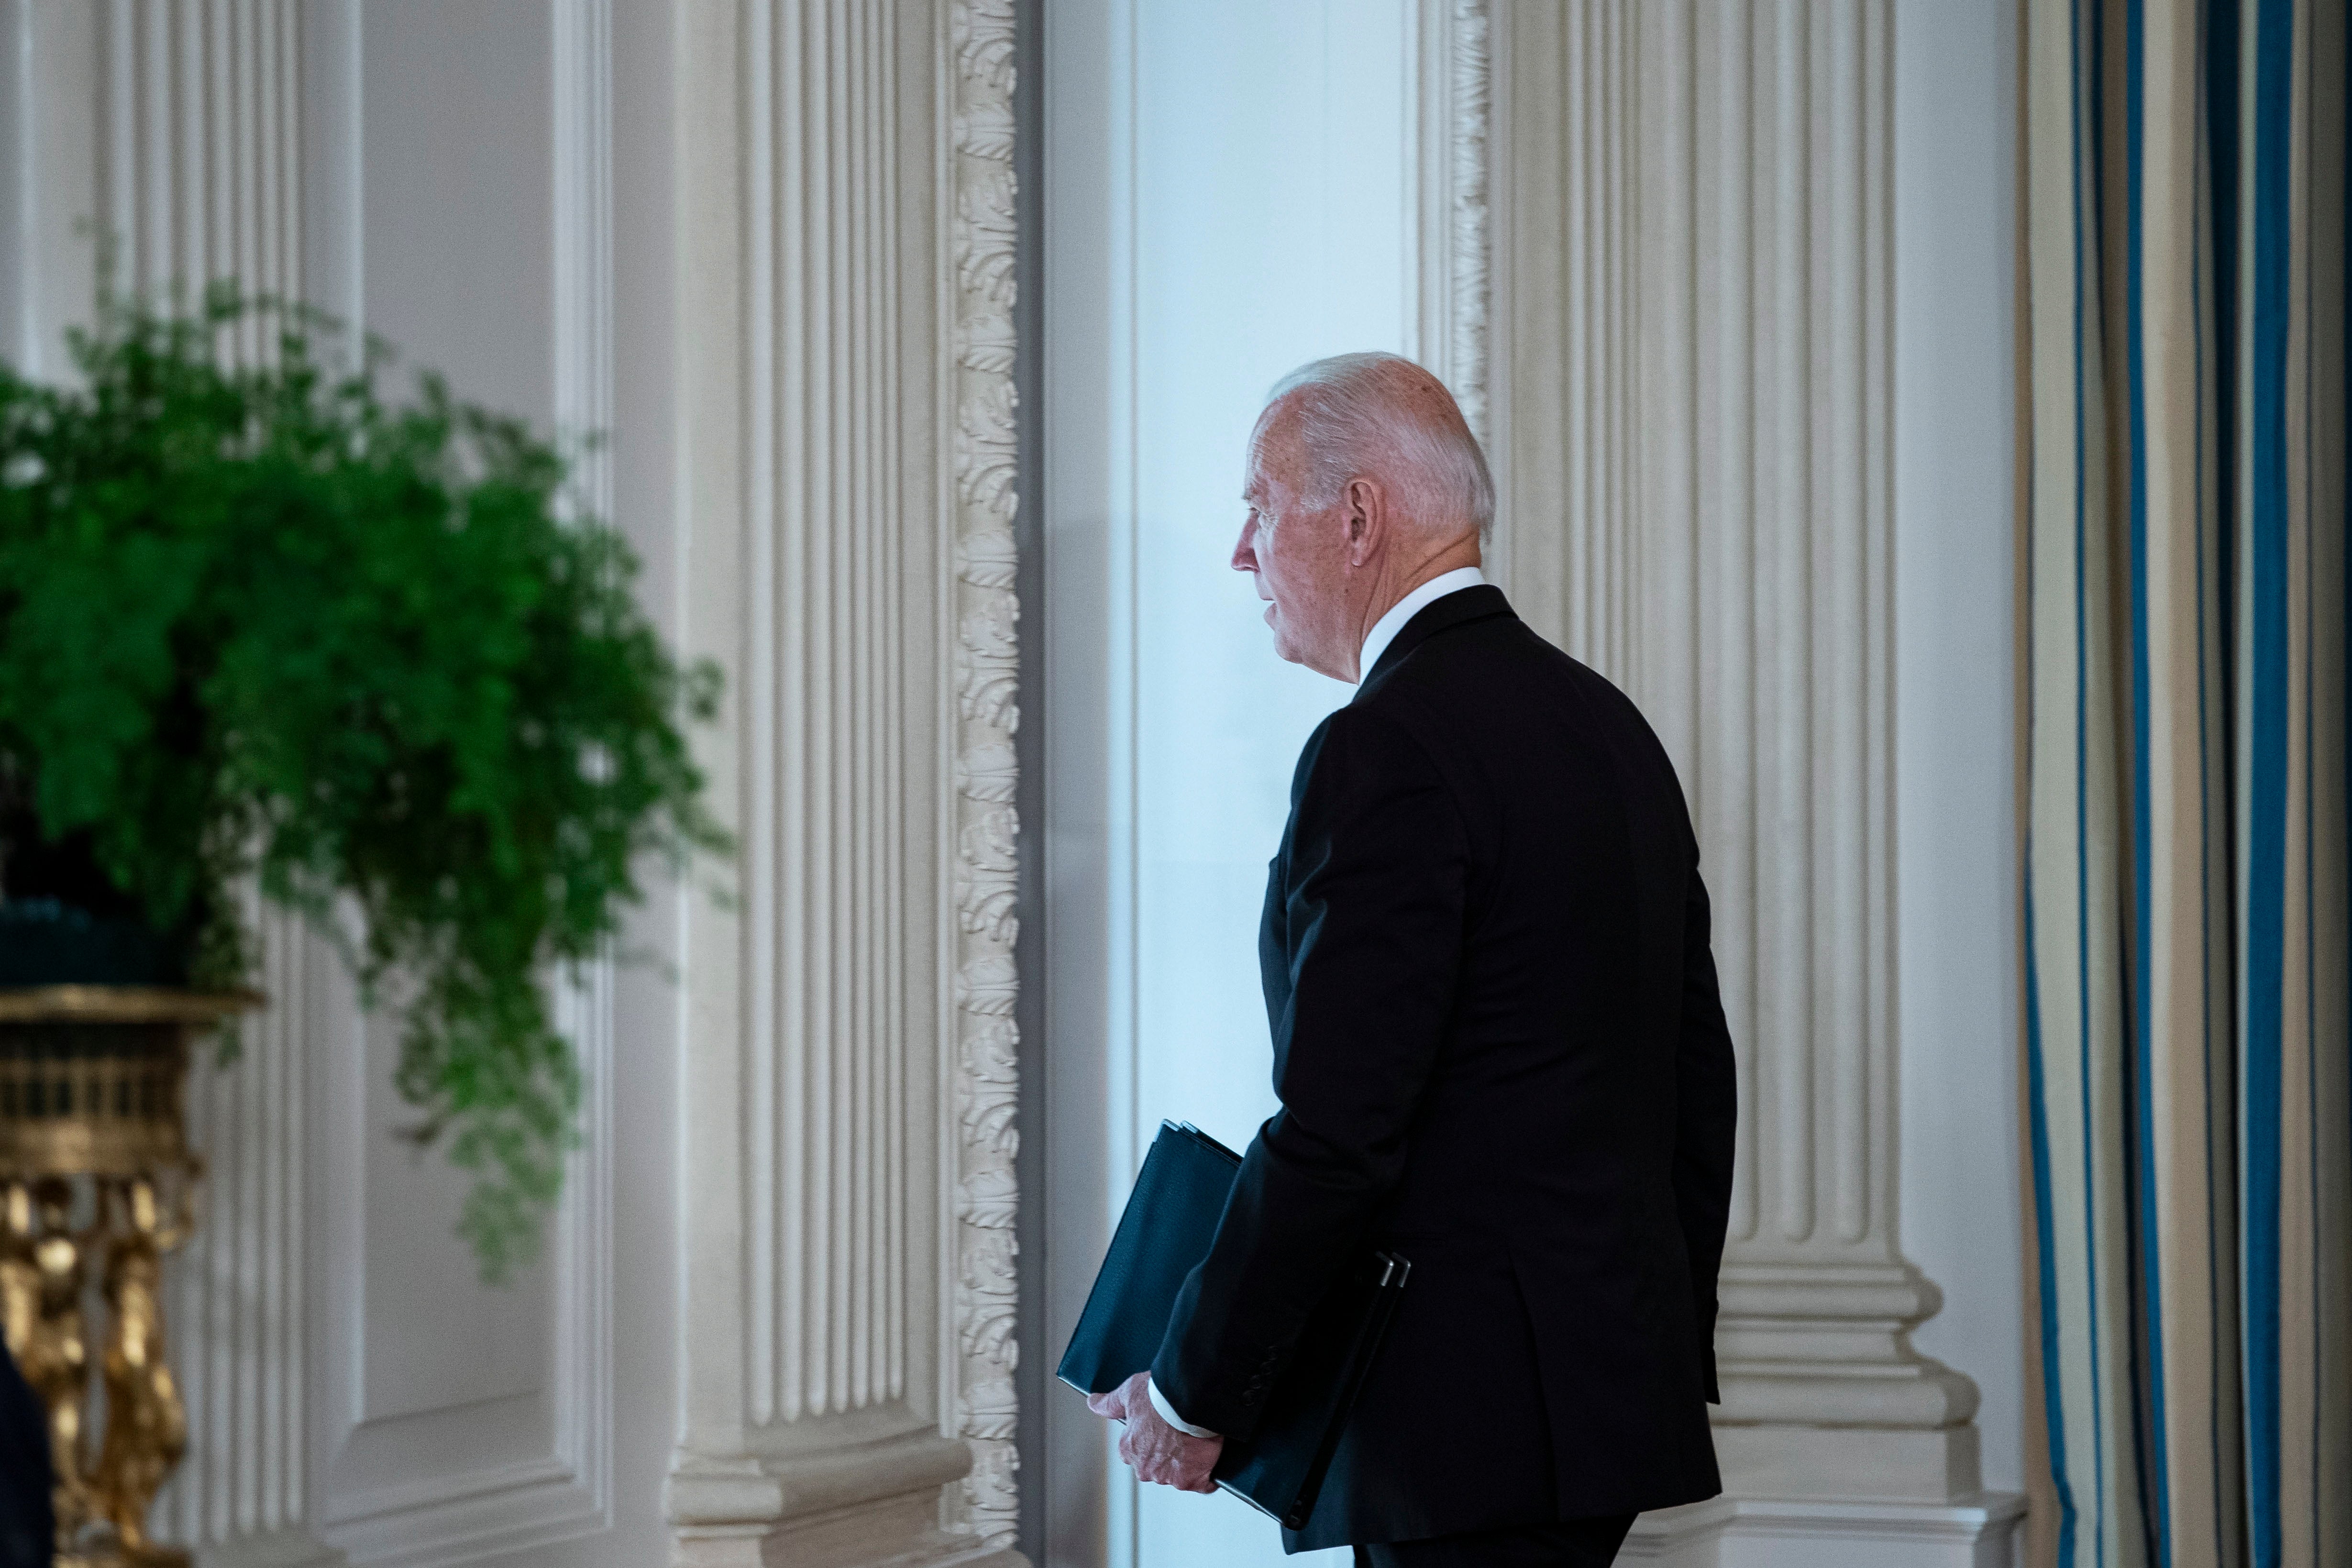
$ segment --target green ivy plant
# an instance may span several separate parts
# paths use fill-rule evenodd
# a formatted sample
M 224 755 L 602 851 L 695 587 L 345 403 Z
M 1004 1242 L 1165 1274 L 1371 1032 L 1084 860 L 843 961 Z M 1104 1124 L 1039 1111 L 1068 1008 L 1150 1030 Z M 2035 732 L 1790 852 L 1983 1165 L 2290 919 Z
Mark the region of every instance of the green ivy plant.
M 566 459 L 522 422 L 458 402 L 429 374 L 404 405 L 378 391 L 388 352 L 371 342 L 354 372 L 330 370 L 314 346 L 334 331 L 320 317 L 214 289 L 194 310 L 113 299 L 72 342 L 76 384 L 36 385 L 0 365 L 0 793 L 13 792 L 50 842 L 81 835 L 105 879 L 159 932 L 179 933 L 192 984 L 226 986 L 249 978 L 253 944 L 240 917 L 240 881 L 337 933 L 355 910 L 361 934 L 342 941 L 371 999 L 397 994 L 403 1030 L 396 1089 L 421 1113 L 415 1132 L 477 1176 L 457 1225 L 492 1280 L 530 1258 L 576 1136 L 580 1068 L 550 1018 L 549 976 L 608 952 L 648 854 L 681 868 L 694 851 L 725 851 L 680 726 L 715 713 L 719 671 L 674 662 L 632 598 L 633 553 L 609 526 L 566 512 Z M 235 335 L 270 345 L 245 361 L 222 351 Z

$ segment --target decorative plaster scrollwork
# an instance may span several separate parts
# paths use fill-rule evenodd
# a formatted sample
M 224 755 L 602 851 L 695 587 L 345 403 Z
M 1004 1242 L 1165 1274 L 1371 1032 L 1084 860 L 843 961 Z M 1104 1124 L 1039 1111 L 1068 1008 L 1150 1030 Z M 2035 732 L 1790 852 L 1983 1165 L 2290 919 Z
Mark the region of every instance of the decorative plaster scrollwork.
M 1017 938 L 1017 917 L 1014 911 L 1016 860 L 1014 844 L 1017 824 L 1011 809 L 988 811 L 963 826 L 958 846 L 965 873 L 959 890 L 960 921 L 965 932 L 983 932 L 1008 945 Z
M 1003 529 L 974 529 L 964 533 L 959 541 L 959 574 L 964 581 L 981 588 L 1010 588 L 1013 583 L 1018 557 L 1013 533 Z M 1006 363 L 1001 366 L 966 358 L 965 362 L 983 370 L 1010 369 L 1009 346 Z
M 960 1354 L 950 1390 L 956 1429 L 974 1451 L 957 1523 L 991 1547 L 1010 1547 L 1016 1529 L 1015 1273 L 1017 1029 L 1012 1016 L 1019 982 L 1013 963 L 1017 763 L 1011 738 L 1018 725 L 1014 517 L 1018 502 L 1013 374 L 1016 190 L 1013 171 L 1013 0 L 953 0 L 950 21 L 955 67 L 952 107 L 955 458 L 957 771 L 954 880 L 958 910 L 957 1048 L 952 1098 L 958 1149 L 953 1321 Z
M 1015 1146 L 1014 1117 L 1017 1110 L 1017 1072 L 1013 1052 L 1017 1038 L 1010 1018 L 982 1021 L 966 1040 L 963 1068 L 971 1089 L 960 1119 L 967 1142 L 993 1146 L 1011 1155 Z
M 1015 352 L 1015 339 L 1011 319 L 1006 314 L 984 314 L 957 322 L 955 329 L 957 359 L 960 363 L 982 372 L 1010 374 Z
M 1492 64 L 1490 0 L 1454 0 L 1449 57 L 1452 116 L 1450 144 L 1452 161 L 1449 277 L 1451 285 L 1450 377 L 1467 424 L 1483 443 L 1489 438 L 1488 330 L 1492 277 L 1492 255 L 1489 193 Z
M 1018 773 L 1014 750 L 1008 741 L 974 746 L 963 753 L 957 763 L 959 792 L 970 800 L 995 805 L 1012 801 Z M 1008 712 L 1003 722 L 984 724 L 983 728 L 1011 731 L 1013 715 Z M 966 810 L 964 820 L 971 815 Z
M 964 616 L 960 632 L 958 657 L 958 690 L 962 715 L 967 719 L 981 718 L 1011 731 L 1015 721 L 1017 647 L 1013 625 L 1018 614 L 1008 595 L 993 595 L 992 602 Z
M 985 514 L 981 520 L 966 520 L 966 525 L 1009 522 L 1017 505 L 1014 486 L 1016 472 L 1013 389 L 1008 374 L 982 370 L 971 361 L 983 357 L 982 351 L 963 354 L 964 390 L 958 414 L 956 474 L 959 495 L 967 505 Z M 983 351 L 983 344 L 974 339 L 971 350 Z

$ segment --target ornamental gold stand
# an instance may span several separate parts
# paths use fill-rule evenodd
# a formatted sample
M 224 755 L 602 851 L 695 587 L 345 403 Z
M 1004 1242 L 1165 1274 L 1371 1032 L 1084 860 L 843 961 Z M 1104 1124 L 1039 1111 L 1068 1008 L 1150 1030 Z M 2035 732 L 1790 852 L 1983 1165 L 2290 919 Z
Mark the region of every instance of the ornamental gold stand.
M 0 990 L 0 1324 L 9 1351 L 47 1412 L 53 1465 L 58 1568 L 187 1568 L 189 1553 L 149 1541 L 145 1521 L 152 1500 L 185 1449 L 185 1411 L 165 1353 L 161 1259 L 193 1230 L 202 1170 L 184 1138 L 184 1093 L 190 1035 L 260 1003 L 257 994 L 114 986 L 60 986 Z M 104 1302 L 97 1365 L 103 1402 L 91 1399 L 91 1284 Z M 103 1403 L 103 1434 L 93 1445 L 89 1419 L 94 1403 Z

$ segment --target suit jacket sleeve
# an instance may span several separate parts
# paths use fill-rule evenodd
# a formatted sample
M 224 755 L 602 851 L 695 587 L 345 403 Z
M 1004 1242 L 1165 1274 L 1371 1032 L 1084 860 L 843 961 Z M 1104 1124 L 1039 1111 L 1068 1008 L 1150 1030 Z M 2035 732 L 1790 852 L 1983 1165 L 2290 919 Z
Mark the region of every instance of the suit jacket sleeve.
M 1732 1178 L 1737 1113 L 1736 1068 L 1711 952 L 1709 900 L 1696 868 L 1695 849 L 1686 894 L 1682 1020 L 1677 1058 L 1676 1141 L 1673 1173 L 1676 1206 L 1689 1262 L 1698 1345 L 1707 1401 L 1720 1403 L 1714 1352 L 1714 1326 L 1717 1310 L 1717 1278 L 1725 1242 Z
M 1265 1122 L 1246 1152 L 1210 1252 L 1186 1280 L 1151 1371 L 1154 1382 L 1186 1421 L 1245 1440 L 1311 1310 L 1365 1244 L 1370 1225 L 1402 1174 L 1409 1127 L 1445 1035 L 1464 942 L 1468 848 L 1461 815 L 1429 756 L 1395 721 L 1351 707 L 1334 713 L 1308 743 L 1295 781 L 1286 874 L 1272 892 L 1263 953 L 1281 1111 Z

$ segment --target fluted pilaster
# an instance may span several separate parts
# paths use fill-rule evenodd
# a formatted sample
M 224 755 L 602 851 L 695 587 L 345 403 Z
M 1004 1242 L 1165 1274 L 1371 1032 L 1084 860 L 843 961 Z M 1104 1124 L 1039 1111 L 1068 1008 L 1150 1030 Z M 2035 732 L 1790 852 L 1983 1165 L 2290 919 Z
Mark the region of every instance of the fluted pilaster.
M 741 838 L 732 906 L 691 903 L 686 924 L 688 1292 L 682 1334 L 687 1422 L 668 1494 L 681 1562 L 912 1563 L 1008 1552 L 1013 1525 L 1013 731 L 1014 723 L 1011 0 L 867 8 L 813 0 L 744 0 L 680 12 L 681 331 L 686 517 L 680 619 L 688 643 L 730 668 L 729 714 L 707 752 L 719 809 Z
M 307 1060 L 339 985 L 335 956 L 288 916 L 269 911 L 260 920 L 262 970 L 269 1007 L 240 1025 L 236 1058 L 226 1062 L 200 1046 L 186 1100 L 191 1142 L 206 1162 L 201 1225 L 168 1266 L 170 1339 L 190 1415 L 188 1455 L 157 1504 L 154 1523 L 161 1538 L 206 1548 L 209 1562 L 336 1563 L 342 1558 L 310 1533 L 317 1505 L 312 1473 L 311 1309 L 308 1283 L 315 1179 L 308 1136 L 317 1114 L 316 1077 Z
M 1890 563 L 1890 8 L 1881 0 L 1659 0 L 1515 12 L 1510 212 L 1514 279 L 1504 324 L 1512 345 L 1507 491 L 1509 586 L 1529 618 L 1636 696 L 1676 762 L 1693 812 L 1715 907 L 1716 957 L 1738 1060 L 1742 1121 L 1717 1342 L 1723 1387 L 1717 1441 L 1735 1493 L 1942 1499 L 1976 1490 L 1975 1390 L 1967 1378 L 1912 1352 L 1906 1334 L 1941 1299 L 1900 1251 L 1895 1209 Z
M 165 0 L 160 5 L 109 0 L 100 26 L 103 51 L 100 211 L 115 249 L 116 282 L 126 287 L 200 286 L 209 279 L 234 279 L 249 293 L 297 298 L 302 288 L 300 11 L 291 0 Z M 245 322 L 249 352 L 263 348 L 267 323 Z
M 200 1049 L 187 1096 L 190 1140 L 207 1163 L 202 1223 L 168 1268 L 170 1335 L 191 1420 L 187 1458 L 157 1504 L 155 1525 L 163 1538 L 204 1547 L 212 1561 L 340 1562 L 314 1535 L 312 1306 L 309 1278 L 317 1178 L 308 1134 L 318 1114 L 318 1079 L 310 1061 L 341 986 L 333 956 L 291 916 L 256 905 L 263 987 L 270 1007 L 240 1026 L 234 1060 Z M 246 293 L 299 299 L 304 289 L 301 16 L 294 0 L 172 1 L 145 5 L 115 0 L 90 9 L 95 116 L 90 207 L 117 289 L 195 290 L 213 279 L 234 279 Z M 236 353 L 267 353 L 270 326 L 251 318 L 237 326 Z
M 1577 657 L 1624 680 L 1639 664 L 1634 619 L 1640 576 L 1633 568 L 1635 523 L 1634 390 L 1633 46 L 1640 7 L 1631 0 L 1591 0 L 1591 5 L 1509 8 L 1511 89 L 1509 232 L 1511 289 L 1498 338 L 1508 345 L 1507 449 L 1496 466 L 1512 507 L 1499 550 L 1518 610 Z

